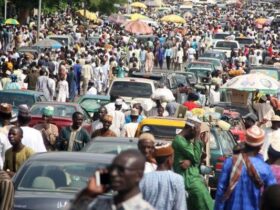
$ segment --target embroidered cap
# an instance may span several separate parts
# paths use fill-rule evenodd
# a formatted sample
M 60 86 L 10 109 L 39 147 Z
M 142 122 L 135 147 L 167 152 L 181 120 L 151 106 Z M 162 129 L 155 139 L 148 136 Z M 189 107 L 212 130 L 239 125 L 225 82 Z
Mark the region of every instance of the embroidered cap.
M 264 141 L 265 134 L 264 130 L 255 125 L 250 128 L 246 130 L 246 139 L 245 143 L 249 145 L 254 147 L 254 146 L 256 147 L 262 145 Z
M 160 157 L 169 156 L 173 154 L 174 152 L 174 151 L 170 143 L 166 143 L 168 144 L 158 145 L 160 146 L 155 146 L 155 157 Z
M 42 114 L 46 116 L 53 116 L 54 112 L 54 107 L 50 106 L 46 106 L 48 107 L 44 107 L 42 111 Z

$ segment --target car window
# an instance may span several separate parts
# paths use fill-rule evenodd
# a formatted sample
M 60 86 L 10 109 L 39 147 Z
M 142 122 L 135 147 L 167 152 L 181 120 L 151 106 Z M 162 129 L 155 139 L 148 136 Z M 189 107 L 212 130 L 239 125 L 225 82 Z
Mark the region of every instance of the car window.
M 217 48 L 229 48 L 230 49 L 234 48 L 238 48 L 238 46 L 236 42 L 232 42 L 220 41 L 222 42 L 217 42 L 216 45 Z
M 230 35 L 228 34 L 221 34 L 217 33 L 213 35 L 213 39 L 224 39 Z
M 168 126 L 150 125 L 146 125 L 141 128 L 142 133 L 143 132 L 148 132 L 154 135 L 156 139 L 157 138 L 162 139 L 166 138 L 169 139 L 174 139 L 177 134 L 182 130 L 182 127 Z
M 152 86 L 150 83 L 146 83 L 129 81 L 114 81 L 110 91 L 110 95 L 113 96 L 135 97 L 148 98 L 152 95 Z
M 218 147 L 215 137 L 212 133 L 211 131 L 210 135 L 209 146 L 210 144 L 210 149 L 218 149 Z
M 233 150 L 233 148 L 236 144 L 233 138 L 229 133 L 228 131 L 225 131 L 218 129 L 215 131 L 217 132 L 217 136 L 219 139 L 220 144 L 224 155 L 231 155 Z
M 33 95 L 21 94 L 15 93 L 1 92 L 0 94 L 0 98 L 3 99 L 5 98 L 5 103 L 7 103 L 11 104 L 15 107 L 17 107 L 22 104 L 25 104 L 29 106 L 30 107 L 35 103 L 35 99 L 34 99 Z
M 93 142 L 84 150 L 87 152 L 101 154 L 118 154 L 123 151 L 129 149 L 137 149 L 137 143 L 135 142 Z
M 76 110 L 77 109 L 73 106 L 67 106 L 63 104 L 59 105 L 52 105 L 54 104 L 50 105 L 54 107 L 54 114 L 53 116 L 59 117 L 63 117 L 72 118 L 72 115 Z M 45 104 L 35 104 L 31 109 L 31 114 L 34 115 L 41 115 L 42 113 L 43 108 L 47 105 Z
M 51 161 L 34 161 L 29 165 L 20 181 L 16 188 L 19 191 L 51 191 L 55 192 L 72 191 L 78 191 L 83 188 L 87 185 L 88 179 L 94 172 L 97 169 L 106 167 L 106 164 L 100 163 L 75 162 L 57 161 L 58 162 Z

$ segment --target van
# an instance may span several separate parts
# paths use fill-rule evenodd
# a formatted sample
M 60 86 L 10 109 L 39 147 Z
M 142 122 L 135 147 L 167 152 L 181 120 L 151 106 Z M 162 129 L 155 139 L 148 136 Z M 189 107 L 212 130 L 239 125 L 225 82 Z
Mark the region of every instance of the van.
M 112 97 L 110 98 L 113 98 L 119 96 L 123 98 L 127 103 L 129 103 L 133 100 L 137 100 L 138 102 L 142 102 L 149 99 L 150 101 L 152 95 L 155 91 L 155 81 L 148 79 L 136 78 L 128 77 L 126 78 L 118 78 L 114 79 L 109 88 L 107 95 Z

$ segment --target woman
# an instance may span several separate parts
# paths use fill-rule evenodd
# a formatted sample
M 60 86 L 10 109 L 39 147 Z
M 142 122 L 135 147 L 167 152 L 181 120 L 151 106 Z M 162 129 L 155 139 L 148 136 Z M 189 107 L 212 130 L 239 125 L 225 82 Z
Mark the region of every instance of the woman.
M 152 72 L 154 65 L 154 55 L 150 48 L 149 47 L 146 55 L 146 61 L 145 65 L 146 69 L 146 72 Z

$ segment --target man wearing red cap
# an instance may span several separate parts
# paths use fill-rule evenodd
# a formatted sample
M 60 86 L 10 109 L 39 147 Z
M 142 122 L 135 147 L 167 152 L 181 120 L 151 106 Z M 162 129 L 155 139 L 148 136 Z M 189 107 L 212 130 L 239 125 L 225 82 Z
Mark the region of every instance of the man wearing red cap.
M 240 153 L 229 158 L 225 161 L 221 175 L 218 183 L 215 204 L 215 210 L 255 210 L 259 209 L 261 193 L 262 189 L 267 187 L 277 182 L 269 166 L 264 161 L 262 157 L 259 152 L 264 141 L 264 137 L 265 133 L 262 129 L 254 125 L 246 131 L 246 135 L 245 148 Z

